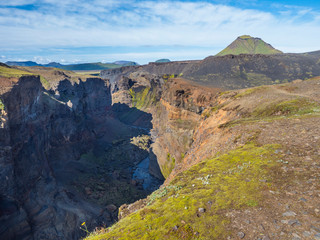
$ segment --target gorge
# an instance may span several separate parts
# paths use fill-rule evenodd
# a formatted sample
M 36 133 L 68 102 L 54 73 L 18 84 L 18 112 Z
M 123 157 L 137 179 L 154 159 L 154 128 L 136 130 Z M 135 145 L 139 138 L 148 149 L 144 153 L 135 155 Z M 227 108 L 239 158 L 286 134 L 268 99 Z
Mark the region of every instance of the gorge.
M 84 221 L 91 232 L 97 227 L 102 239 L 150 239 L 165 236 L 169 239 L 217 239 L 236 238 L 240 232 L 247 235 L 248 239 L 254 239 L 261 234 L 272 239 L 284 232 L 283 240 L 294 233 L 299 235 L 309 230 L 312 237 L 319 233 L 310 231 L 312 225 L 317 229 L 319 225 L 318 196 L 319 140 L 320 79 L 320 52 L 303 54 L 278 54 L 274 55 L 246 54 L 209 57 L 201 61 L 191 61 L 156 63 L 140 66 L 130 66 L 102 71 L 99 77 L 85 76 L 62 70 L 38 66 L 17 68 L 0 64 L 0 112 L 0 172 L 0 239 L 78 239 L 87 235 L 79 228 Z M 285 206 L 299 215 L 296 220 L 303 226 L 293 231 L 290 224 L 282 223 L 282 213 L 290 212 Z M 99 229 L 111 225 L 121 218 L 111 231 Z M 275 202 L 279 202 L 274 213 L 269 213 Z M 308 208 L 299 202 L 302 198 L 307 200 Z M 164 216 L 157 223 L 154 216 Z M 304 218 L 303 211 L 309 212 L 308 218 Z M 138 226 L 143 230 L 137 232 Z M 250 221 L 250 226 L 244 221 Z

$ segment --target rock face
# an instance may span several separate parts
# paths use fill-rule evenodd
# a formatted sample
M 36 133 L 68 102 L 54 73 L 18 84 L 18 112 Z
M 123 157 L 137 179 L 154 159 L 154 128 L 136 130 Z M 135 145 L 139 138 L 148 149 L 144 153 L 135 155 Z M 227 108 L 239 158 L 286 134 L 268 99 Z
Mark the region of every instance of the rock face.
M 68 178 L 72 178 L 73 171 L 66 166 L 72 159 L 77 159 L 84 150 L 88 142 L 92 141 L 95 137 L 91 129 L 87 127 L 86 120 L 74 113 L 81 114 L 90 117 L 101 113 L 102 109 L 111 104 L 110 95 L 106 95 L 109 87 L 99 79 L 88 79 L 87 83 L 82 82 L 78 85 L 70 86 L 68 82 L 62 82 L 59 89 L 63 96 L 60 98 L 67 98 L 67 90 L 74 94 L 75 101 L 71 104 L 65 104 L 51 97 L 49 93 L 45 92 L 38 77 L 22 77 L 16 85 L 8 92 L 2 96 L 7 114 L 7 120 L 1 130 L 5 134 L 1 134 L 3 147 L 1 162 L 3 172 L 1 176 L 3 183 L 1 190 L 1 222 L 2 230 L 0 235 L 2 239 L 77 239 L 81 234 L 73 229 L 83 221 L 88 220 L 88 224 L 96 223 L 103 220 L 106 224 L 111 220 L 108 212 L 101 212 L 101 208 L 89 204 L 78 198 L 70 191 L 61 184 L 66 180 L 60 176 L 69 174 Z M 102 101 L 96 101 L 98 96 Z
M 149 156 L 148 146 L 142 149 L 130 143 L 130 138 L 144 134 L 148 134 L 149 128 L 140 129 L 139 122 L 134 126 L 119 121 L 116 117 L 119 106 L 113 108 L 109 82 L 100 78 L 90 78 L 85 81 L 73 82 L 68 80 L 60 81 L 55 89 L 45 90 L 37 76 L 26 76 L 14 81 L 7 79 L 10 86 L 3 84 L 1 97 L 0 136 L 0 179 L 2 183 L 0 187 L 0 239 L 78 239 L 86 234 L 78 228 L 84 220 L 89 229 L 98 226 L 107 226 L 116 220 L 116 212 L 105 207 L 109 204 L 115 204 L 117 208 L 123 203 L 135 201 L 148 193 L 161 184 L 163 176 L 153 160 L 152 170 L 143 169 L 149 180 L 153 180 L 152 188 L 143 186 L 143 180 L 136 176 L 137 183 L 131 184 L 136 167 L 142 160 Z M 147 114 L 137 112 L 144 122 L 151 121 Z M 120 151 L 124 158 L 119 157 Z M 123 154 L 127 149 L 129 154 Z
M 146 72 L 144 68 L 131 69 L 127 68 L 116 72 L 114 71 L 105 77 L 110 77 L 115 79 L 111 82 L 111 89 L 113 89 L 112 97 L 114 105 L 129 106 L 151 114 L 152 118 L 152 127 L 151 134 L 152 142 L 151 147 L 156 157 L 151 157 L 157 161 L 165 178 L 168 177 L 175 166 L 180 164 L 185 154 L 191 145 L 195 127 L 198 125 L 202 111 L 206 108 L 211 106 L 219 90 L 218 88 L 210 88 L 199 85 L 180 78 L 174 78 L 175 74 L 170 75 L 162 73 L 169 69 L 166 68 L 156 70 L 157 74 Z M 145 120 L 137 114 L 131 113 L 130 118 L 120 110 L 116 117 L 127 123 L 136 124 Z M 132 118 L 135 114 L 137 118 Z M 132 122 L 133 120 L 137 123 Z

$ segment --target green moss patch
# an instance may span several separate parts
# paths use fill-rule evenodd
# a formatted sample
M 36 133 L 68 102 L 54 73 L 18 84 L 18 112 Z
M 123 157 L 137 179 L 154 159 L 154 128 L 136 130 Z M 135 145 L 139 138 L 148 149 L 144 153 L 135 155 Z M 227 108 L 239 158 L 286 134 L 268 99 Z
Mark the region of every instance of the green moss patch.
M 140 148 L 140 149 L 147 150 L 150 146 L 151 141 L 151 137 L 148 135 L 139 135 L 139 136 L 131 138 L 130 143 Z
M 175 166 L 176 161 L 174 157 L 169 153 L 167 153 L 167 160 L 164 164 L 160 166 L 161 170 L 162 173 L 165 178 L 167 178 L 170 174 L 174 168 Z
M 41 82 L 43 87 L 48 90 L 50 89 L 50 84 L 47 79 L 42 76 L 40 76 L 40 80 Z
M 0 110 L 4 110 L 5 107 L 1 99 L 0 100 Z
M 5 77 L 14 77 L 18 78 L 25 75 L 33 75 L 32 73 L 20 70 L 15 68 L 11 68 L 2 66 L 0 66 L 0 76 Z
M 262 193 L 272 186 L 273 181 L 276 177 L 271 170 L 281 164 L 277 162 L 278 155 L 274 151 L 281 146 L 275 145 L 266 145 L 259 147 L 252 143 L 248 144 L 221 156 L 201 162 L 190 169 L 180 174 L 173 180 L 169 186 L 158 190 L 148 197 L 149 206 L 146 207 L 132 214 L 121 220 L 110 228 L 105 230 L 107 233 L 99 234 L 99 232 L 94 233 L 86 239 L 90 240 L 99 239 L 226 239 L 229 234 L 229 230 L 228 226 L 230 222 L 225 213 L 229 210 L 234 209 L 244 209 L 257 207 L 263 203 Z
M 150 105 L 155 104 L 156 100 L 155 98 L 156 94 L 155 89 L 151 89 L 150 87 L 146 87 L 142 91 L 136 92 L 133 88 L 129 89 L 129 93 L 132 99 L 132 106 L 137 108 L 138 109 L 144 109 L 150 107 Z

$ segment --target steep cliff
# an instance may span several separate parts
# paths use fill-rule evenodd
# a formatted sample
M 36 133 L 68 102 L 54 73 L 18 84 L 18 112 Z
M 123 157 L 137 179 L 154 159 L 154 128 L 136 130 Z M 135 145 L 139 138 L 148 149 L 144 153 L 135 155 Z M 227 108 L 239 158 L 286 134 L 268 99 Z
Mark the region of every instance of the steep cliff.
M 152 127 L 151 134 L 152 142 L 151 147 L 156 156 L 163 175 L 167 177 L 175 166 L 180 163 L 188 149 L 191 145 L 194 131 L 201 118 L 201 114 L 204 109 L 214 105 L 214 100 L 220 89 L 205 87 L 188 81 L 181 78 L 174 78 L 175 75 L 159 74 L 151 74 L 147 72 L 138 72 L 127 73 L 121 76 L 110 85 L 113 90 L 112 99 L 115 107 L 118 103 L 126 105 L 143 112 L 151 113 L 152 119 Z M 122 121 L 133 124 L 143 122 L 143 118 L 139 117 L 139 115 L 132 110 L 131 112 L 119 113 L 116 117 Z M 137 115 L 134 119 L 134 123 L 132 117 Z
M 2 183 L 0 189 L 0 239 L 78 239 L 86 233 L 78 228 L 85 221 L 87 227 L 106 226 L 117 220 L 116 209 L 122 204 L 132 202 L 145 196 L 162 183 L 162 175 L 149 147 L 149 140 L 140 142 L 144 135 L 147 139 L 151 125 L 150 116 L 146 113 L 135 111 L 149 126 L 120 122 L 116 116 L 121 106 L 113 107 L 109 82 L 100 78 L 90 78 L 84 79 L 72 78 L 60 71 L 58 81 L 50 82 L 42 76 L 36 76 L 29 73 L 24 77 L 25 72 L 4 66 L 10 75 L 1 78 L 1 136 L 0 175 Z M 43 87 L 43 83 L 47 83 L 48 91 Z M 57 70 L 51 70 L 54 74 Z
M 90 216 L 89 222 L 97 224 L 100 215 L 101 221 L 110 222 L 109 212 L 102 213 L 100 208 L 86 203 L 80 199 L 75 198 L 74 194 L 66 188 L 60 185 L 62 178 L 57 177 L 63 170 L 67 170 L 66 165 L 76 158 L 84 149 L 83 144 L 94 137 L 85 126 L 85 122 L 78 121 L 70 105 L 53 98 L 42 87 L 39 77 L 31 76 L 21 78 L 10 90 L 1 96 L 3 103 L 6 118 L 1 129 L 5 134 L 0 136 L 5 136 L 2 142 L 4 154 L 1 163 L 5 172 L 1 175 L 4 186 L 1 190 L 1 239 L 39 239 L 43 238 L 52 239 L 74 239 L 80 237 L 79 232 L 73 230 L 83 219 L 86 215 Z M 86 107 L 82 107 L 81 112 L 86 111 Z M 93 79 L 87 82 L 98 83 Z M 86 88 L 85 86 L 80 84 L 79 87 Z M 70 171 L 69 179 L 73 177 Z M 86 131 L 87 135 L 82 133 Z

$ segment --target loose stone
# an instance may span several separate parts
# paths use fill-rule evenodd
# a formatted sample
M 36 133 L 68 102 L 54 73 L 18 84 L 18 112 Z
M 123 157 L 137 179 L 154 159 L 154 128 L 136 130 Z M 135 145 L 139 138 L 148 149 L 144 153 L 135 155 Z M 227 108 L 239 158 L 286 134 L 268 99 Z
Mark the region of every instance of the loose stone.
M 237 232 L 239 233 L 237 234 L 240 239 L 243 239 L 245 237 L 245 233 L 241 232 Z
M 206 210 L 203 208 L 199 208 L 198 210 L 200 213 L 204 213 Z
M 296 213 L 292 211 L 290 211 L 283 213 L 283 216 L 286 217 L 291 217 L 296 216 Z

